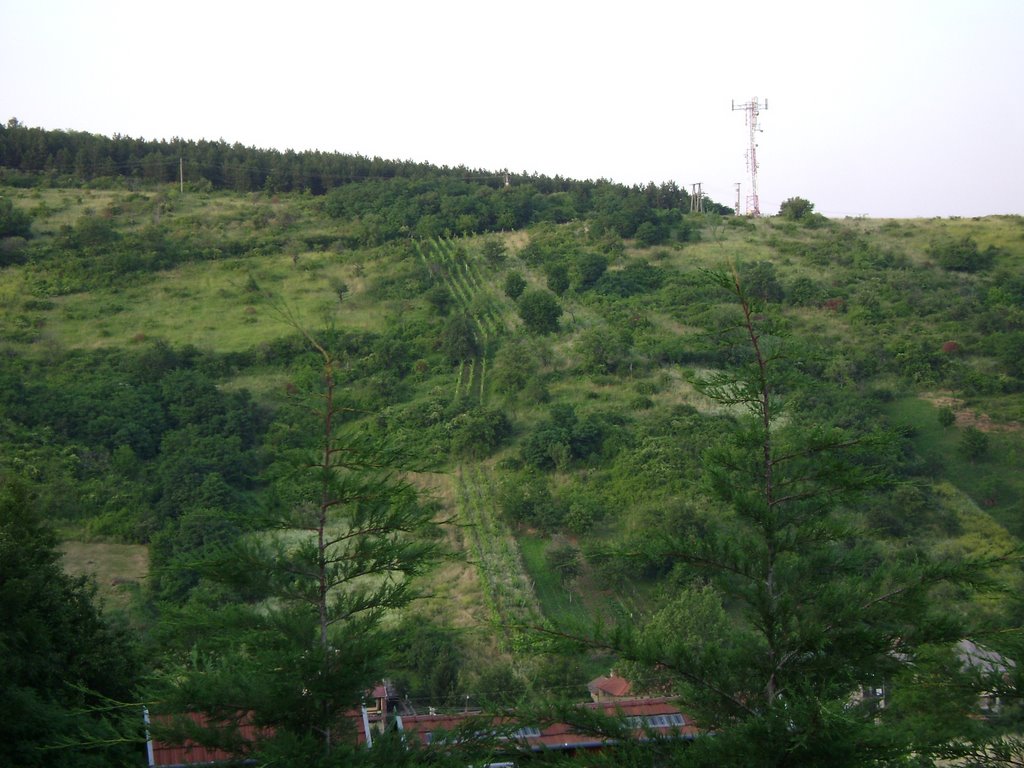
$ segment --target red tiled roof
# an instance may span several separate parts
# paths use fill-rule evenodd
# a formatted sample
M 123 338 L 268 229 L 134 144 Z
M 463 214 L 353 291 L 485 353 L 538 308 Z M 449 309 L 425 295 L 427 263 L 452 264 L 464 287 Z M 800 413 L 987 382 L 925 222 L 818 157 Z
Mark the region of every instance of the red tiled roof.
M 627 679 L 616 676 L 607 677 L 603 676 L 595 679 L 588 683 L 588 688 L 592 693 L 599 691 L 608 695 L 618 697 L 626 696 L 630 693 L 631 687 L 630 683 Z
M 400 730 L 417 736 L 421 744 L 428 745 L 435 741 L 435 734 L 454 734 L 472 723 L 474 718 L 481 720 L 496 732 L 507 732 L 506 739 L 534 751 L 547 749 L 566 750 L 601 747 L 610 741 L 607 737 L 577 729 L 567 723 L 554 723 L 541 728 L 520 724 L 515 717 L 485 716 L 477 711 L 451 714 L 397 716 L 395 720 Z M 644 739 L 649 732 L 680 739 L 692 739 L 700 732 L 691 718 L 680 711 L 671 698 L 647 698 L 584 703 L 581 707 L 628 723 L 635 738 Z M 233 754 L 225 750 L 205 747 L 188 740 L 183 744 L 172 744 L 153 739 L 150 743 L 150 768 L 170 768 L 236 761 L 246 758 L 244 754 Z M 244 716 L 240 718 L 239 734 L 248 744 L 268 735 L 270 731 L 258 728 Z M 366 743 L 365 722 L 362 710 L 345 713 L 355 722 L 357 742 L 360 746 Z M 187 717 L 200 727 L 214 725 L 201 714 L 189 713 Z
M 650 732 L 689 740 L 700 732 L 690 718 L 682 713 L 669 698 L 654 698 L 583 704 L 581 706 L 618 720 L 626 720 L 636 738 L 643 738 Z M 556 723 L 540 728 L 523 726 L 514 730 L 515 718 L 494 717 L 490 721 L 495 728 L 510 728 L 509 738 L 533 750 L 591 748 L 608 744 L 608 739 L 602 735 L 580 731 L 565 723 Z M 480 713 L 459 713 L 444 715 L 415 715 L 396 718 L 399 728 L 406 732 L 416 734 L 423 745 L 431 744 L 438 733 L 453 734 L 466 725 L 474 718 L 481 718 Z
M 167 768 L 228 762 L 242 760 L 247 756 L 243 753 L 230 752 L 224 749 L 202 746 L 189 739 L 180 744 L 151 739 L 148 746 L 150 768 Z M 239 719 L 238 735 L 245 744 L 253 744 L 260 738 L 267 735 L 267 731 L 253 724 L 247 715 L 241 715 Z M 201 729 L 217 725 L 201 713 L 186 713 L 182 715 Z M 169 725 L 175 721 L 173 717 L 157 717 L 157 722 Z
M 182 744 L 165 742 L 158 739 L 150 739 L 148 746 L 149 760 L 148 764 L 150 768 L 180 768 L 186 766 L 194 766 L 236 762 L 246 759 L 246 753 L 236 753 L 223 749 L 203 746 L 187 738 Z M 248 715 L 242 715 L 239 720 L 238 735 L 246 745 L 253 744 L 258 740 L 273 735 L 273 729 L 262 728 L 251 723 Z M 365 722 L 361 710 L 350 710 L 344 714 L 355 724 L 356 744 L 362 747 L 366 742 Z M 201 728 L 208 728 L 217 724 L 200 713 L 186 713 L 182 715 Z M 159 716 L 153 719 L 159 724 L 173 725 L 175 718 L 171 716 Z

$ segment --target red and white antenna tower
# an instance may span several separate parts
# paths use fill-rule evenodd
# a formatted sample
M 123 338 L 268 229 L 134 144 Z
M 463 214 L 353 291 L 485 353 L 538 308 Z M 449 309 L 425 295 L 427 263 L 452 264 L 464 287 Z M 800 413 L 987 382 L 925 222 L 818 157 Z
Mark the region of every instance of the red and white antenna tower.
M 751 193 L 746 197 L 747 207 L 747 214 L 756 217 L 760 216 L 757 180 L 758 163 L 756 154 L 757 144 L 757 134 L 763 131 L 758 127 L 758 117 L 761 109 L 768 109 L 767 99 L 761 104 L 757 97 L 753 97 L 749 102 L 739 105 L 732 102 L 732 111 L 743 110 L 746 115 L 746 123 L 749 129 L 749 146 L 746 153 L 747 166 L 751 180 Z

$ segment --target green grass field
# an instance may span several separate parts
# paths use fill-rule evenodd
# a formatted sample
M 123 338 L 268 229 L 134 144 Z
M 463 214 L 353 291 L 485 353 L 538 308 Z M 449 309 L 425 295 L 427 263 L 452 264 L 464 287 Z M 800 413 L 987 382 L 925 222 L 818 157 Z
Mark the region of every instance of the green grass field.
M 557 624 L 565 623 L 569 624 L 586 625 L 592 618 L 588 608 L 586 596 L 582 595 L 571 586 L 563 584 L 561 577 L 548 566 L 545 556 L 551 540 L 530 535 L 520 537 L 519 544 L 525 566 L 534 585 L 535 591 L 545 617 Z
M 354 291 L 339 301 L 328 280 L 347 271 L 346 266 L 328 263 L 315 270 L 311 258 L 307 267 L 295 267 L 288 258 L 264 256 L 187 265 L 160 273 L 129 289 L 72 294 L 52 300 L 53 308 L 44 314 L 44 338 L 68 348 L 90 348 L 127 345 L 158 338 L 175 345 L 189 344 L 199 348 L 225 352 L 241 351 L 294 332 L 280 308 L 286 307 L 299 321 L 321 326 L 326 320 L 343 327 L 373 329 L 383 327 L 387 309 Z
M 75 576 L 86 576 L 95 580 L 98 594 L 107 608 L 117 611 L 128 610 L 138 596 L 148 574 L 149 556 L 147 547 L 142 545 L 101 542 L 87 542 L 76 540 L 66 540 L 59 546 L 63 556 L 62 563 L 66 572 Z

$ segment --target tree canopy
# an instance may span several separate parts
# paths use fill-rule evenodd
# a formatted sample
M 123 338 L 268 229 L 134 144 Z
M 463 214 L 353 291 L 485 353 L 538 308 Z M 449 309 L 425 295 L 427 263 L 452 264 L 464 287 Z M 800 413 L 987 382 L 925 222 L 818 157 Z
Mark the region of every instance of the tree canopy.
M 136 689 L 141 665 L 127 628 L 109 623 L 99 609 L 94 588 L 86 579 L 69 577 L 61 568 L 56 536 L 43 522 L 26 487 L 10 477 L 0 476 L 0 617 L 0 744 L 0 766 L 15 768 L 38 766 L 102 766 L 135 764 L 141 721 Z
M 541 335 L 555 332 L 558 328 L 558 320 L 562 313 L 562 309 L 554 295 L 547 291 L 536 289 L 523 292 L 517 302 L 518 312 L 525 326 L 530 332 Z

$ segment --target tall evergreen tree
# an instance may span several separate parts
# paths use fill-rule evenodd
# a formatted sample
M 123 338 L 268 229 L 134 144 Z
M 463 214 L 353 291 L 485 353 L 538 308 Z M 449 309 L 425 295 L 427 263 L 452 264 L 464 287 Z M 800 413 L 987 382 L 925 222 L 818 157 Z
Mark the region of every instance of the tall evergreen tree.
M 161 707 L 168 714 L 203 711 L 213 726 L 204 730 L 184 721 L 178 734 L 188 733 L 200 741 L 230 745 L 239 755 L 267 753 L 309 765 L 336 763 L 352 741 L 351 720 L 345 713 L 357 707 L 365 691 L 383 674 L 387 648 L 381 623 L 385 614 L 402 608 L 418 595 L 412 580 L 438 555 L 437 538 L 430 535 L 433 514 L 399 470 L 399 456 L 344 426 L 350 410 L 343 404 L 337 383 L 340 363 L 331 352 L 307 335 L 320 360 L 319 384 L 310 408 L 296 408 L 295 434 L 316 434 L 315 448 L 302 447 L 289 459 L 290 469 L 275 477 L 279 507 L 260 514 L 257 529 L 203 564 L 209 587 L 199 590 L 187 612 L 170 618 L 182 655 L 169 669 L 170 682 Z M 249 744 L 236 736 L 243 721 L 262 727 L 263 738 Z
M 97 605 L 94 588 L 86 579 L 70 577 L 62 571 L 55 533 L 42 523 L 27 489 L 14 479 L 0 476 L 0 746 L 0 767 L 65 766 L 108 766 L 136 764 L 141 757 L 141 707 L 132 704 L 139 660 L 126 632 L 105 620 Z
M 682 765 L 803 765 L 838 766 L 889 764 L 906 756 L 914 746 L 906 730 L 888 727 L 878 711 L 857 696 L 862 687 L 880 686 L 911 663 L 922 646 L 955 642 L 964 631 L 933 592 L 940 584 L 981 585 L 987 564 L 929 559 L 916 549 L 899 550 L 874 538 L 855 512 L 858 495 L 885 481 L 877 468 L 886 443 L 825 425 L 802 423 L 799 413 L 786 410 L 785 397 L 797 384 L 788 373 L 780 331 L 746 293 L 736 273 L 715 278 L 738 302 L 737 340 L 745 350 L 746 365 L 739 373 L 714 376 L 703 382 L 703 391 L 732 410 L 742 412 L 733 431 L 705 453 L 704 468 L 712 508 L 689 529 L 653 539 L 644 556 L 657 563 L 674 563 L 679 594 L 642 628 L 626 628 L 601 642 L 671 679 L 685 706 L 714 737 L 700 739 L 676 756 Z

